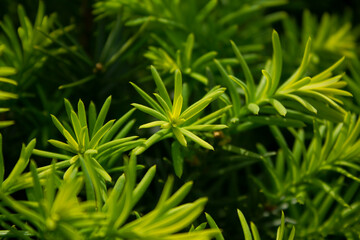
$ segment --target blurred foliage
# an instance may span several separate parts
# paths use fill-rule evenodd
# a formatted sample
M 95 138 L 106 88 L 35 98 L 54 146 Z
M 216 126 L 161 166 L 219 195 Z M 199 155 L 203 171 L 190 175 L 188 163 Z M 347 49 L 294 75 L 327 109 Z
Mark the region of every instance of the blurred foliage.
M 360 100 L 359 23 L 360 6 L 357 0 L 316 2 L 312 1 L 258 0 L 235 1 L 223 0 L 144 0 L 20 1 L 2 0 L 0 7 L 0 239 L 229 239 L 359 239 L 360 193 L 359 187 L 360 157 Z

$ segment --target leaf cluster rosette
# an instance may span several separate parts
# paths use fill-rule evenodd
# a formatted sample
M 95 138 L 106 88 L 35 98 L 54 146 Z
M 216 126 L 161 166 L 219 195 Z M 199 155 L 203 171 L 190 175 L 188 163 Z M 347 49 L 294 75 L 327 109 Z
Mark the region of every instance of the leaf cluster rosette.
M 228 110 L 229 106 L 220 109 L 210 114 L 197 119 L 200 113 L 212 102 L 225 92 L 226 89 L 218 86 L 208 91 L 208 93 L 202 98 L 185 109 L 182 108 L 183 104 L 182 87 L 182 78 L 180 70 L 175 70 L 174 97 L 172 101 L 160 76 L 155 68 L 151 66 L 151 70 L 159 93 L 154 93 L 156 100 L 151 97 L 140 88 L 136 84 L 132 83 L 136 90 L 151 107 L 135 103 L 131 104 L 136 108 L 154 117 L 159 120 L 141 125 L 140 128 L 160 127 L 160 130 L 158 131 L 145 141 L 142 146 L 137 147 L 135 150 L 135 154 L 140 154 L 153 144 L 161 139 L 172 136 L 183 146 L 187 147 L 187 142 L 186 138 L 190 139 L 201 146 L 207 149 L 214 150 L 213 146 L 212 146 L 192 132 L 211 131 L 217 131 L 228 127 L 222 124 L 211 124 L 219 118 Z

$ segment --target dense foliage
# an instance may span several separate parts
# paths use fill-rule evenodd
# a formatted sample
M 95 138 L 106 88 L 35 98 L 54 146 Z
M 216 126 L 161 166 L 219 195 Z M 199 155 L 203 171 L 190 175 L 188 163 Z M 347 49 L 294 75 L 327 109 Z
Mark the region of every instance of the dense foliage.
M 360 14 L 358 1 L 318 1 L 254 0 L 238 1 L 216 0 L 143 0 L 23 1 L 1 0 L 0 8 L 0 239 L 7 239 L 217 239 L 320 239 L 360 239 L 360 77 L 359 46 L 360 23 L 353 16 Z

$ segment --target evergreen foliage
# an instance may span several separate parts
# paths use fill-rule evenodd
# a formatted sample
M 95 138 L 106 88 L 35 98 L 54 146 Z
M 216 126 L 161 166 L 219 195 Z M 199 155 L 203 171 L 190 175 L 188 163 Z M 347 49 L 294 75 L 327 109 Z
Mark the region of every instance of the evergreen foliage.
M 75 2 L 69 1 L 22 1 L 2 0 L 0 7 L 0 239 L 138 239 L 149 240 L 298 239 L 360 239 L 360 72 L 359 23 L 355 17 L 359 14 L 359 5 L 355 0 L 344 4 L 333 0 L 327 10 L 321 2 L 273 0 L 228 1 L 224 0 L 100 0 Z

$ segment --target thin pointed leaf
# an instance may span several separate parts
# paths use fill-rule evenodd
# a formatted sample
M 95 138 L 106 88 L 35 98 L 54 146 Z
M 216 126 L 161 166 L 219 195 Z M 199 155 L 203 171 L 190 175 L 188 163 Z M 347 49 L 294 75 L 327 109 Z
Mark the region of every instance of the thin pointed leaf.
M 288 240 L 293 240 L 295 237 L 295 226 L 293 226 L 290 234 Z
M 238 209 L 237 210 L 238 216 L 241 223 L 245 239 L 246 240 L 252 240 L 252 236 L 247 222 L 246 221 L 246 220 L 242 212 Z
M 295 82 L 301 78 L 305 71 L 310 61 L 311 55 L 311 38 L 309 37 L 305 47 L 304 54 L 302 60 L 302 61 L 299 67 L 291 77 L 278 89 L 282 89 L 283 86 L 292 85 L 291 83 Z
M 96 109 L 95 105 L 91 100 L 89 107 L 88 113 L 89 129 L 89 134 L 91 137 L 94 129 L 94 128 L 97 117 Z
M 193 182 L 189 181 L 191 182 L 187 182 L 174 193 L 171 197 L 167 198 L 166 203 L 165 201 L 164 208 L 167 210 L 173 208 L 182 202 L 186 196 L 187 196 L 191 189 L 193 185 Z
M 92 138 L 89 144 L 89 148 L 95 148 L 97 146 L 101 139 L 112 126 L 115 120 L 111 120 L 108 122 L 95 133 L 94 133 Z
M 213 229 L 215 229 L 219 231 L 221 230 L 219 228 L 213 218 L 207 213 L 205 213 L 206 218 L 208 223 L 209 223 L 209 226 Z M 216 240 L 225 240 L 222 234 L 221 233 L 220 231 L 219 233 L 215 236 Z
M 49 207 L 51 204 L 53 204 L 55 197 L 56 185 L 55 180 L 56 174 L 55 161 L 53 161 L 51 165 L 51 170 L 50 175 L 47 180 L 46 183 L 44 192 L 45 194 L 45 200 Z
M 185 53 L 184 51 L 185 57 L 185 62 L 183 67 L 187 68 L 190 67 L 191 60 L 193 47 L 194 43 L 194 34 L 190 33 L 188 37 L 186 42 L 185 49 Z
M 278 87 L 278 86 L 282 72 L 282 52 L 281 45 L 278 33 L 274 30 L 272 35 L 273 47 L 273 51 L 274 51 L 273 55 L 271 71 L 271 76 L 273 80 L 273 84 L 271 86 L 270 91 L 270 95 L 274 94 Z
M 67 84 L 60 85 L 58 88 L 60 90 L 68 88 L 70 88 L 81 85 L 92 80 L 96 78 L 96 75 L 91 75 L 86 77 L 71 83 Z
M 164 137 L 170 132 L 170 129 L 162 129 L 154 134 L 149 138 L 141 145 L 135 148 L 133 151 L 135 155 L 139 155 L 142 153 L 152 145 L 159 141 Z
M 177 98 L 177 100 L 174 105 L 173 107 L 172 116 L 174 119 L 178 119 L 181 114 L 182 107 L 183 101 L 183 99 L 181 95 Z
M 87 126 L 86 110 L 85 109 L 84 103 L 80 100 L 79 99 L 78 106 L 78 114 L 79 120 L 81 124 L 81 127 Z
M 103 126 L 106 116 L 110 107 L 111 102 L 112 98 L 110 95 L 105 101 L 96 120 L 94 127 L 91 132 L 91 139 L 95 133 Z
M 178 231 L 182 229 L 188 225 L 196 219 L 203 210 L 207 200 L 206 198 L 201 198 L 192 203 L 187 205 L 187 208 L 183 209 L 183 211 L 178 211 L 172 214 L 168 217 L 160 220 L 155 223 L 152 223 L 151 228 L 151 230 L 147 230 L 152 232 L 152 234 L 157 235 L 167 235 Z
M 74 111 L 72 111 L 71 114 L 71 120 L 74 131 L 76 135 L 76 137 L 78 141 L 78 143 L 82 144 L 81 143 L 80 133 L 81 131 L 81 125 L 80 121 L 78 117 Z
M 45 6 L 43 1 L 39 1 L 39 4 L 37 12 L 36 17 L 34 24 L 35 27 L 41 26 L 41 25 L 43 21 L 45 10 Z
M 192 72 L 188 75 L 191 77 L 205 85 L 208 85 L 208 80 L 204 75 L 194 72 Z
M 15 121 L 0 121 L 0 128 L 4 128 L 12 125 L 15 124 Z
M 181 128 L 180 129 L 180 130 L 184 135 L 188 137 L 192 140 L 197 143 L 201 146 L 207 149 L 214 150 L 213 146 L 210 145 L 210 144 L 203 140 L 199 137 L 191 132 L 185 129 Z
M 266 69 L 265 69 L 261 71 L 263 72 L 262 73 L 265 78 L 265 84 L 262 90 L 261 96 L 264 97 L 272 96 L 269 94 L 271 94 L 271 90 L 272 86 L 276 83 L 273 80 L 273 79 L 270 75 Z M 257 93 L 260 94 L 260 93 L 261 92 Z
M 105 135 L 101 140 L 100 143 L 100 145 L 104 143 L 109 142 L 117 133 L 122 125 L 126 122 L 136 109 L 134 108 L 133 108 L 126 113 L 119 119 L 116 121 L 112 127 Z M 122 129 L 124 130 L 126 127 L 126 126 Z
M 166 114 L 163 114 L 168 116 L 171 111 L 171 110 L 173 107 L 172 105 L 172 108 L 169 108 L 169 107 L 165 101 L 159 94 L 155 93 L 154 94 L 154 95 L 162 107 L 164 109 L 160 112 L 163 113 L 163 112 Z
M 36 139 L 32 139 L 27 146 L 23 145 L 22 148 L 19 159 L 12 170 L 9 175 L 5 180 L 2 185 L 4 190 L 8 190 L 13 183 L 14 179 L 15 181 L 25 169 L 28 165 L 32 152 L 35 147 L 36 143 Z
M 255 94 L 255 88 L 256 88 L 254 80 L 250 70 L 247 64 L 238 48 L 233 41 L 230 41 L 232 46 L 232 48 L 241 66 L 245 76 L 246 82 L 246 84 L 249 90 L 249 100 L 250 102 L 253 101 L 253 98 Z
M 174 106 L 176 102 L 179 97 L 182 96 L 182 76 L 180 70 L 177 69 L 175 72 L 175 80 L 174 93 L 174 97 L 173 104 Z
M 110 182 L 112 181 L 112 178 L 111 177 L 97 161 L 97 160 L 93 158 L 89 158 L 91 161 L 92 165 L 94 169 L 105 181 Z M 106 190 L 105 188 L 104 190 Z
M 171 195 L 171 191 L 173 186 L 174 178 L 173 176 L 169 176 L 164 186 L 161 194 L 157 204 L 155 208 L 156 209 L 164 207 L 164 206 L 166 202 L 169 198 Z M 179 188 L 178 192 L 180 190 Z
M 305 86 L 310 84 L 311 82 L 311 78 L 309 77 L 305 77 L 300 80 L 290 85 L 291 84 L 287 85 L 283 84 L 279 89 L 277 92 L 281 94 L 283 94 L 290 93 L 299 89 Z
M 181 178 L 183 171 L 184 158 L 183 157 L 181 151 L 181 147 L 177 141 L 174 141 L 171 146 L 171 150 L 173 165 L 174 170 L 177 177 Z
M 309 103 L 309 102 L 298 96 L 293 94 L 287 94 L 283 95 L 280 96 L 284 96 L 287 97 L 296 101 L 306 108 L 308 110 L 311 112 L 316 114 L 317 113 L 317 109 Z
M 39 201 L 41 201 L 43 198 L 43 193 L 39 178 L 38 172 L 37 171 L 35 162 L 32 161 L 30 164 L 30 169 L 33 181 L 33 187 L 35 198 Z M 40 212 L 42 212 L 42 210 L 44 209 L 40 208 Z
M 160 126 L 167 123 L 166 121 L 155 121 L 145 124 L 142 125 L 138 127 L 140 128 L 138 129 L 149 128 Z
M 3 66 L 1 66 L 0 69 L 0 76 L 4 77 L 7 76 L 13 75 L 16 74 L 16 69 L 11 67 Z
M 210 124 L 216 121 L 217 119 L 222 117 L 224 113 L 228 111 L 232 106 L 233 105 L 229 105 L 216 111 L 200 119 L 193 123 L 193 125 Z
M 149 186 L 155 175 L 156 171 L 156 164 L 149 169 L 143 177 L 140 182 L 135 188 L 133 192 L 133 195 L 132 200 L 133 206 L 140 200 L 142 196 L 145 192 Z
M 312 76 L 312 81 L 314 82 L 318 82 L 323 80 L 329 76 L 333 70 L 337 68 L 345 59 L 345 57 L 343 57 L 327 69 L 313 77 Z
M 245 93 L 246 102 L 249 102 L 251 98 L 251 93 L 247 85 L 242 81 L 234 76 L 230 75 L 228 77 L 243 89 Z
M 60 122 L 54 115 L 51 115 L 52 120 L 57 129 L 58 129 L 67 140 L 71 146 L 75 149 L 78 149 L 78 144 L 72 136 L 65 128 Z
M 250 222 L 250 226 L 252 234 L 254 238 L 254 240 L 261 240 L 258 230 L 256 226 L 253 222 Z
M 71 146 L 70 145 L 57 140 L 49 139 L 51 140 L 48 140 L 49 143 L 56 147 L 64 150 L 67 151 L 74 153 L 77 153 L 77 149 L 75 149 Z
M 149 105 L 155 109 L 163 114 L 165 114 L 164 110 L 161 107 L 158 103 L 145 92 L 135 84 L 131 82 L 130 83 L 141 96 Z
M 286 108 L 277 100 L 272 98 L 273 99 L 269 99 L 270 104 L 275 108 L 280 115 L 285 116 L 287 112 Z
M 206 99 L 202 99 L 193 104 L 184 111 L 180 116 L 180 118 L 187 120 L 191 119 L 192 117 L 199 113 L 205 108 L 212 102 L 212 99 L 210 98 L 204 98 Z
M 0 82 L 11 84 L 16 86 L 17 85 L 19 84 L 14 80 L 6 78 L 0 77 Z M 0 75 L 1 77 L 1 72 Z
M 183 134 L 179 128 L 175 127 L 173 128 L 172 129 L 172 130 L 176 138 L 179 142 L 179 143 L 185 147 L 187 147 L 187 142 Z
M 276 240 L 283 240 L 284 236 L 285 226 L 285 219 L 284 212 L 282 212 L 281 219 L 281 224 L 277 233 L 277 235 Z
M 164 121 L 168 121 L 168 119 L 161 113 L 155 110 L 140 104 L 132 103 L 134 104 L 130 104 L 133 106 L 141 111 L 142 111 L 156 118 Z
M 81 168 L 83 172 L 86 190 L 87 199 L 90 200 L 94 200 L 98 208 L 101 208 L 102 204 L 102 202 L 100 190 L 100 184 L 101 180 L 100 180 L 98 175 L 94 170 L 92 166 L 90 166 L 90 163 L 81 156 L 80 155 L 79 160 L 80 160 Z
M 211 12 L 216 6 L 218 2 L 217 0 L 210 0 L 198 13 L 196 17 L 196 19 L 198 22 L 202 22 Z
M 235 85 L 234 81 L 228 74 L 224 68 L 218 60 L 214 59 L 214 61 L 217 67 L 221 74 L 225 84 L 224 84 L 228 89 L 229 90 L 233 105 L 235 112 L 235 114 L 238 114 L 240 112 L 241 106 L 241 100 Z
M 217 54 L 217 52 L 213 51 L 211 52 L 209 52 L 203 55 L 197 59 L 196 59 L 192 65 L 192 69 L 195 70 L 205 63 L 210 61 L 214 59 Z
M 216 125 L 205 124 L 203 125 L 198 125 L 192 124 L 192 125 L 184 127 L 183 128 L 190 131 L 218 131 L 223 129 L 228 128 L 228 126 L 220 124 Z
M 163 98 L 171 110 L 172 104 L 171 106 L 171 101 L 165 86 L 159 74 L 154 66 L 151 66 L 151 70 L 152 74 L 153 77 L 157 87 L 159 91 L 160 96 Z

